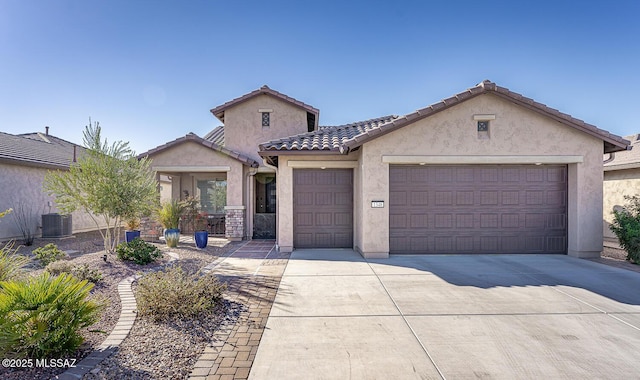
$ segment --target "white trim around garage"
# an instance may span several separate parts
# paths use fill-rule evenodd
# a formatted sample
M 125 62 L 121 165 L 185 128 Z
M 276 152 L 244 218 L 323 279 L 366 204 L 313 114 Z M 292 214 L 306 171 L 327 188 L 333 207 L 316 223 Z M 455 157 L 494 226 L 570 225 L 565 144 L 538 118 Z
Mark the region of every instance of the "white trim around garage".
M 561 156 L 562 155 L 546 156 L 458 156 L 437 156 L 415 155 L 382 155 L 382 162 L 392 164 L 486 164 L 574 164 L 583 162 L 583 156 L 579 155 Z
M 292 161 L 287 161 L 288 167 L 295 168 L 323 169 L 327 168 L 338 169 L 343 169 L 356 168 L 358 165 L 358 161 L 298 161 L 300 160 Z

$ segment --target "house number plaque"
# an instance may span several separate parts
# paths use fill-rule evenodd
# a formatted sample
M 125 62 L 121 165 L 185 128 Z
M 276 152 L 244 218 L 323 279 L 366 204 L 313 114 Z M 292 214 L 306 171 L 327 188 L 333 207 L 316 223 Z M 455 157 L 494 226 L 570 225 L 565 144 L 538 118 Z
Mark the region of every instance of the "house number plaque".
M 384 208 L 384 201 L 372 201 L 371 203 L 371 207 L 374 208 Z

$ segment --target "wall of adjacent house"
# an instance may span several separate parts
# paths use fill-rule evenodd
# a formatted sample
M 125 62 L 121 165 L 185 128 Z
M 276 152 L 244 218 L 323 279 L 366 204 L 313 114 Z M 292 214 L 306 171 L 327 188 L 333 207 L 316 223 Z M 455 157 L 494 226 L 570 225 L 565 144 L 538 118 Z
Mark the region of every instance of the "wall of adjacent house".
M 226 110 L 224 118 L 225 130 L 225 147 L 242 153 L 261 163 L 262 159 L 258 154 L 258 144 L 265 142 L 293 135 L 307 132 L 307 111 L 270 95 L 262 94 Z M 260 109 L 270 109 L 270 127 L 262 127 L 262 115 Z
M 613 220 L 613 211 L 614 207 L 626 206 L 627 202 L 624 198 L 626 196 L 640 195 L 640 168 L 632 169 L 609 171 L 604 171 L 604 176 L 603 189 L 604 193 L 603 206 L 603 233 L 605 238 L 610 239 L 618 239 L 611 231 L 609 227 Z
M 40 237 L 42 232 L 41 225 L 41 214 L 59 212 L 55 202 L 55 198 L 46 194 L 43 189 L 43 181 L 48 169 L 30 166 L 16 165 L 0 163 L 0 178 L 4 179 L 2 191 L 0 193 L 0 210 L 5 210 L 12 207 L 15 212 L 0 219 L 0 240 L 15 239 L 22 239 L 22 234 L 15 221 L 16 215 L 22 209 L 25 215 L 30 215 L 36 238 Z M 74 233 L 96 230 L 96 225 L 88 214 L 76 210 L 72 215 L 72 229 Z
M 588 257 L 599 256 L 602 249 L 602 183 L 603 177 L 602 164 L 603 142 L 599 139 L 490 94 L 485 94 L 469 100 L 364 144 L 360 164 L 362 182 L 359 196 L 361 200 L 357 223 L 362 223 L 356 229 L 356 248 L 366 256 L 383 256 L 389 252 L 389 208 L 374 209 L 362 206 L 379 199 L 389 205 L 389 164 L 382 161 L 383 155 L 466 156 L 519 156 L 523 155 L 540 156 L 583 156 L 583 163 L 568 164 L 568 253 L 573 256 Z M 475 114 L 494 114 L 497 119 L 490 121 L 489 139 L 478 139 L 477 122 L 472 119 Z

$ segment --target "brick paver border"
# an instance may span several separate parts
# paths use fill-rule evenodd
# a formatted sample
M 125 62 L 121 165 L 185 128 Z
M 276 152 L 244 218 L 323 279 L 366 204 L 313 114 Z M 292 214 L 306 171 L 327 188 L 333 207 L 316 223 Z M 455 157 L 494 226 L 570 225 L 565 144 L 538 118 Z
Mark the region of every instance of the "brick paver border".
M 279 266 L 276 274 L 271 276 L 255 275 L 229 276 L 221 278 L 228 284 L 227 297 L 231 302 L 237 302 L 246 306 L 235 321 L 228 321 L 222 324 L 214 335 L 214 339 L 208 344 L 203 353 L 195 364 L 189 378 L 193 380 L 226 380 L 247 379 L 256 354 L 274 300 L 285 268 L 290 254 L 279 254 L 273 248 L 261 264 L 265 266 Z M 214 265 L 208 268 L 214 271 Z
M 100 346 L 77 364 L 55 378 L 61 380 L 70 380 L 81 379 L 84 375 L 92 370 L 105 359 L 113 354 L 130 332 L 137 316 L 137 305 L 132 288 L 132 284 L 142 275 L 133 275 L 122 280 L 118 285 L 118 293 L 121 303 L 121 309 L 119 319 L 111 333 L 107 337 Z M 178 259 L 178 255 L 172 252 L 164 252 L 171 257 L 168 262 L 169 264 Z

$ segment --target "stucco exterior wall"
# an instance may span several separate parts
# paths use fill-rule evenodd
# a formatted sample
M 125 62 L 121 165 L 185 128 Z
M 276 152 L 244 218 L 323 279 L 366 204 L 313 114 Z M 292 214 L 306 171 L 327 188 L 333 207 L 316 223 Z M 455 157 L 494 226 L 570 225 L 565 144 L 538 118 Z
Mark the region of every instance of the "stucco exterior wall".
M 640 195 L 640 169 L 625 169 L 627 170 L 604 171 L 603 193 L 604 191 L 603 206 L 603 233 L 605 238 L 612 239 L 617 239 L 615 235 L 610 231 L 609 226 L 613 220 L 613 209 L 617 206 L 623 206 L 627 203 L 624 197 L 629 196 Z
M 232 158 L 224 154 L 208 148 L 198 143 L 189 141 L 162 151 L 151 156 L 153 170 L 165 168 L 171 168 L 161 172 L 164 174 L 174 173 L 180 176 L 179 182 L 181 187 L 176 191 L 175 186 L 173 195 L 182 197 L 183 190 L 188 190 L 190 195 L 195 193 L 193 175 L 192 173 L 220 172 L 220 167 L 228 167 L 227 178 L 227 205 L 238 206 L 243 205 L 243 164 L 239 161 Z
M 302 156 L 298 155 L 286 156 L 280 156 L 278 160 L 277 181 L 277 195 L 276 240 L 278 248 L 281 252 L 292 252 L 293 248 L 293 170 L 296 168 L 289 161 L 306 161 L 310 162 L 311 167 L 319 168 L 323 167 L 328 168 L 339 168 L 344 167 L 341 162 L 348 161 L 348 165 L 355 167 L 360 156 L 359 151 L 348 155 L 316 155 Z M 359 185 L 354 185 L 354 236 L 357 234 L 357 227 L 358 209 L 356 205 L 358 201 L 355 189 Z M 354 183 L 358 184 L 359 170 L 356 166 L 354 170 Z
M 476 164 L 483 164 L 483 156 L 582 156 L 583 162 L 569 164 L 568 251 L 570 255 L 583 257 L 599 255 L 602 249 L 602 162 L 603 144 L 601 140 L 561 124 L 534 112 L 505 101 L 491 94 L 484 94 L 364 144 L 360 164 L 361 188 L 356 198 L 361 198 L 357 223 L 363 223 L 357 227 L 355 248 L 368 257 L 383 257 L 389 253 L 389 207 L 374 209 L 366 206 L 373 200 L 385 200 L 385 205 L 389 205 L 389 164 L 383 162 L 383 155 L 463 156 L 478 156 Z M 475 114 L 489 114 L 497 116 L 490 122 L 489 139 L 478 139 L 477 122 L 472 119 Z
M 42 233 L 41 224 L 41 214 L 46 213 L 55 213 L 59 212 L 55 202 L 55 198 L 47 195 L 43 189 L 43 181 L 48 169 L 28 166 L 4 164 L 0 164 L 0 176 L 3 180 L 0 198 L 0 210 L 3 211 L 9 208 L 17 209 L 21 203 L 25 205 L 25 209 L 33 214 L 34 232 L 36 237 L 40 237 Z M 15 214 L 9 214 L 0 220 L 0 239 L 22 239 L 22 234 L 15 222 Z M 89 231 L 97 229 L 95 224 L 88 214 L 76 210 L 72 215 L 72 229 L 73 233 Z M 47 205 L 51 201 L 51 208 Z
M 239 104 L 225 111 L 224 121 L 225 127 L 225 147 L 245 154 L 258 162 L 262 163 L 262 159 L 258 154 L 258 145 L 264 142 L 297 134 L 307 132 L 307 111 L 291 104 L 269 95 L 263 94 Z M 270 127 L 262 127 L 261 115 L 258 109 L 270 109 Z

